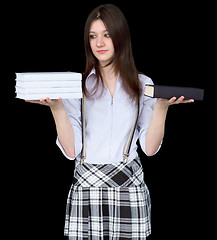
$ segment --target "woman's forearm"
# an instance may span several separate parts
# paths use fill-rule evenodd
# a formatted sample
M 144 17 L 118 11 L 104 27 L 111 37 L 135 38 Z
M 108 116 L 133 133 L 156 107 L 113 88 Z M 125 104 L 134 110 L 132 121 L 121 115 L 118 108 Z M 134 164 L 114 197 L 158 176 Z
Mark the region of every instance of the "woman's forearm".
M 147 131 L 145 145 L 146 153 L 148 156 L 152 156 L 158 149 L 161 143 L 164 136 L 165 124 L 166 117 L 168 109 L 168 106 L 162 106 L 157 102 L 156 102 L 151 120 Z
M 68 117 L 63 104 L 62 102 L 57 105 L 59 106 L 51 107 L 50 107 L 53 115 L 56 126 L 58 138 L 61 144 L 61 145 L 68 156 L 72 158 L 75 158 L 75 153 L 74 136 L 74 132 Z
M 158 149 L 161 142 L 164 136 L 165 122 L 169 106 L 172 105 L 183 103 L 193 103 L 194 101 L 195 100 L 191 99 L 184 100 L 184 96 L 182 96 L 177 99 L 176 97 L 172 97 L 171 99 L 157 99 L 154 109 L 151 121 L 149 125 L 148 130 L 146 136 L 146 142 L 145 144 L 146 152 L 148 156 L 152 156 Z

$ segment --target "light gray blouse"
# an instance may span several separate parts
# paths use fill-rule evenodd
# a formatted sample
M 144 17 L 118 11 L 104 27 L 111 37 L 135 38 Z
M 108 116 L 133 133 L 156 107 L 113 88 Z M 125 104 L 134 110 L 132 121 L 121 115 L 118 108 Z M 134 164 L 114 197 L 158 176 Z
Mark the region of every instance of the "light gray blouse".
M 87 98 L 86 101 L 86 131 L 85 135 L 86 147 L 86 157 L 85 162 L 96 164 L 106 164 L 117 163 L 123 161 L 123 152 L 136 116 L 136 111 L 135 102 L 130 99 L 128 95 L 123 89 L 121 84 L 122 80 L 120 75 L 117 80 L 114 97 L 112 98 L 110 93 L 106 86 L 104 88 L 100 84 L 98 91 L 91 99 Z M 146 154 L 145 147 L 145 137 L 152 115 L 156 99 L 144 96 L 145 84 L 153 84 L 152 80 L 143 74 L 138 75 L 143 87 L 143 93 L 140 99 L 140 107 L 138 120 L 130 151 L 129 161 L 137 157 L 138 156 L 136 143 L 138 138 L 142 149 Z M 68 99 L 63 101 L 65 108 L 74 131 L 75 141 L 75 147 L 76 159 L 80 161 L 82 146 L 82 135 L 81 112 L 81 99 Z M 86 81 L 88 90 L 92 89 L 96 81 L 95 68 L 90 73 Z M 58 138 L 57 137 L 57 144 L 63 153 L 69 160 L 75 160 L 67 156 Z M 103 89 L 103 93 L 100 97 L 101 90 Z

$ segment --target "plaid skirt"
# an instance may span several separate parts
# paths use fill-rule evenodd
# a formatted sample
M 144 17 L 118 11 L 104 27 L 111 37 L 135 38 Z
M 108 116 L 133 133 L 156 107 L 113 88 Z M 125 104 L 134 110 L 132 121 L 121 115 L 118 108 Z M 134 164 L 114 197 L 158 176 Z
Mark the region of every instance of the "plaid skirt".
M 86 240 L 90 239 L 95 240 L 123 240 L 127 239 L 140 240 L 145 240 L 147 236 L 151 233 L 151 208 L 150 197 L 148 189 L 144 182 L 142 165 L 138 158 L 126 163 L 106 164 L 92 164 L 84 162 L 82 165 L 76 160 L 75 169 L 72 185 L 70 189 L 67 201 L 66 212 L 64 235 L 69 237 L 70 240 Z

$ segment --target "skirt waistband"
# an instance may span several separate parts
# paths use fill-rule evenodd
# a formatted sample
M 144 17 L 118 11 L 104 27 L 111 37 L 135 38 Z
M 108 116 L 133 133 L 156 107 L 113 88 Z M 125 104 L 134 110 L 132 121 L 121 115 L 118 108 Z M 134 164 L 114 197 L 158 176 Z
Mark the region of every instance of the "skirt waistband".
M 116 164 L 92 164 L 85 162 L 82 165 L 78 162 L 76 162 L 73 180 L 73 186 L 82 187 L 131 187 L 138 186 L 144 183 L 143 169 L 139 158 L 138 158 L 126 163 L 121 162 Z

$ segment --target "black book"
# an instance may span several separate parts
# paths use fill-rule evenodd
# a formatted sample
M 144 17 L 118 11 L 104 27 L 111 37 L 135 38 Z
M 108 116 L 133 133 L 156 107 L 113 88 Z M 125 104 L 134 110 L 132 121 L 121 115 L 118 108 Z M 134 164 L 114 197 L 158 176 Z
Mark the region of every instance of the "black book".
M 180 98 L 178 97 L 184 96 L 186 100 L 187 99 L 192 99 L 202 101 L 203 99 L 204 94 L 204 90 L 199 88 L 182 87 L 176 86 L 155 85 L 154 85 L 146 85 L 145 92 L 145 96 L 156 98 L 165 98 L 169 99 L 173 97 Z

